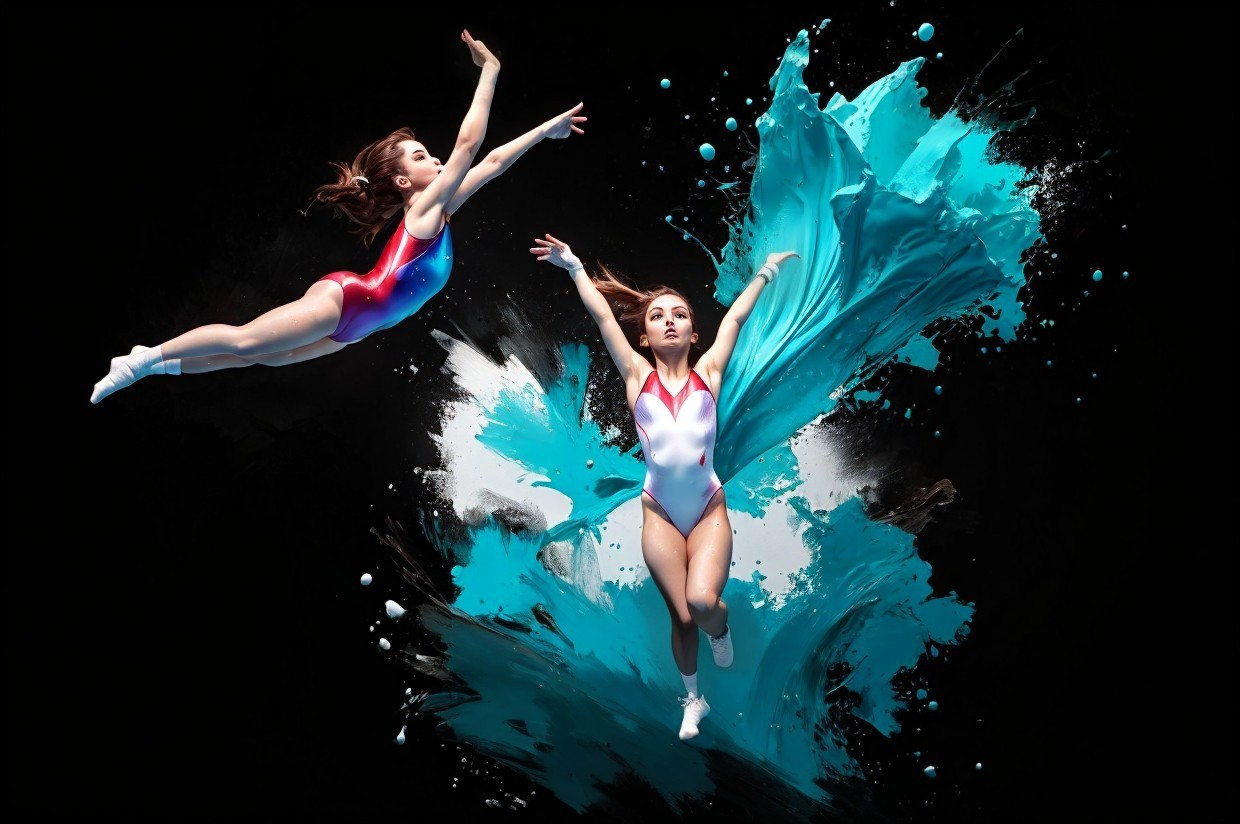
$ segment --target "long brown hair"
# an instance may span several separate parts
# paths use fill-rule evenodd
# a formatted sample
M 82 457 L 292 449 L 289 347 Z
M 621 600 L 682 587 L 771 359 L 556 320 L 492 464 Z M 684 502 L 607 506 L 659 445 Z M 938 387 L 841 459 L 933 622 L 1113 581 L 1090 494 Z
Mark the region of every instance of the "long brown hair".
M 360 236 L 368 247 L 386 223 L 391 211 L 402 207 L 404 198 L 393 182 L 394 177 L 403 173 L 401 165 L 402 153 L 399 143 L 416 139 L 413 131 L 407 127 L 402 127 L 363 148 L 350 164 L 334 161 L 329 164 L 335 172 L 336 181 L 322 185 L 315 189 L 311 203 L 329 206 L 352 222 L 351 232 Z
M 696 322 L 692 305 L 684 294 L 666 285 L 660 285 L 644 290 L 631 287 L 604 265 L 598 264 L 601 276 L 592 278 L 596 287 L 613 308 L 621 325 L 627 328 L 639 336 L 645 333 L 645 314 L 651 302 L 662 295 L 671 295 L 683 300 L 690 317 L 690 321 L 696 332 Z

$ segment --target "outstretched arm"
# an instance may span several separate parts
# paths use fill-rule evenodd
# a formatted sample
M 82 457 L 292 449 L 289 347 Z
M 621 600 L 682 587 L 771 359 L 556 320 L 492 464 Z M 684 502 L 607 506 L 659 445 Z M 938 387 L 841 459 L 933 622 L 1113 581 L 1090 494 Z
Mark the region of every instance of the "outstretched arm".
M 438 175 L 416 200 L 413 209 L 416 215 L 425 214 L 435 207 L 446 208 L 455 196 L 466 177 L 485 136 L 499 71 L 500 63 L 482 41 L 474 39 L 467 30 L 461 32 L 461 39 L 469 47 L 474 64 L 482 68 L 471 104 L 462 122 L 452 151 Z
M 641 364 L 649 364 L 629 343 L 608 302 L 585 271 L 583 264 L 566 243 L 546 234 L 544 239 L 534 239 L 535 246 L 529 250 L 541 261 L 550 262 L 567 270 L 574 281 L 583 304 L 598 326 L 605 345 L 615 364 L 627 383 L 642 378 L 639 372 Z
M 715 383 L 726 369 L 742 327 L 748 318 L 764 288 L 778 275 L 780 267 L 789 257 L 800 257 L 795 251 L 772 252 L 755 274 L 751 282 L 734 301 L 722 319 L 714 344 L 701 357 L 695 366 Z
M 544 139 L 562 139 L 585 131 L 578 125 L 587 121 L 587 117 L 578 115 L 585 103 L 579 103 L 567 111 L 548 120 L 515 139 L 489 152 L 484 159 L 468 171 L 463 181 L 450 201 L 448 212 L 454 215 L 463 203 L 486 183 L 503 173 L 530 148 Z

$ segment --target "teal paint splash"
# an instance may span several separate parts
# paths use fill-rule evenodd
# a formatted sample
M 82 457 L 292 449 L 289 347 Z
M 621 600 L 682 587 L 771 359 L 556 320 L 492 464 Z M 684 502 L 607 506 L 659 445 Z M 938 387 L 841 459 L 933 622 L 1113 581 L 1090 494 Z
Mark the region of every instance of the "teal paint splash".
M 1022 257 L 1042 238 L 1028 170 L 996 159 L 992 141 L 1003 127 L 949 113 L 937 119 L 920 104 L 925 92 L 914 80 L 925 60 L 908 61 L 849 101 L 837 92 L 822 109 L 801 78 L 809 57 L 808 34 L 803 30 L 788 48 L 770 84 L 774 94 L 770 108 L 756 121 L 761 142 L 746 213 L 730 224 L 730 237 L 717 265 L 716 295 L 725 306 L 735 299 L 770 252 L 793 249 L 802 253 L 766 290 L 744 326 L 726 374 L 720 400 L 716 471 L 724 479 L 819 415 L 893 359 L 932 369 L 938 356 L 922 331 L 939 319 L 981 315 L 984 334 L 1010 340 L 1025 316 L 1017 295 L 1025 283 Z
M 636 775 L 676 809 L 714 793 L 720 752 L 738 769 L 750 770 L 761 803 L 805 811 L 831 810 L 841 799 L 834 789 L 868 779 L 847 751 L 839 714 L 848 712 L 885 736 L 897 732 L 909 700 L 896 693 L 895 678 L 967 637 L 974 606 L 931 587 L 933 569 L 917 555 L 913 534 L 869 518 L 859 492 L 826 507 L 812 505 L 836 492 L 798 459 L 793 442 L 880 367 L 895 358 L 932 370 L 938 362 L 926 328 L 941 318 L 982 316 L 991 335 L 1010 340 L 1021 321 L 1022 256 L 1040 237 L 1024 169 L 996 160 L 990 142 L 1001 126 L 926 111 L 915 78 L 922 60 L 907 62 L 850 101 L 837 94 L 822 109 L 801 78 L 809 58 L 808 35 L 802 31 L 788 47 L 771 83 L 772 105 L 757 121 L 760 144 L 748 205 L 717 262 L 717 298 L 730 304 L 770 250 L 797 249 L 803 256 L 771 283 L 744 328 L 724 383 L 716 461 L 734 518 L 754 525 L 734 554 L 757 559 L 749 576 L 735 568 L 724 592 L 736 645 L 735 665 L 719 671 L 703 642 L 699 683 L 713 710 L 691 744 L 678 741 L 680 679 L 670 654 L 668 612 L 648 576 L 626 584 L 603 572 L 613 530 L 631 547 L 639 542 L 639 522 L 622 514 L 637 495 L 645 470 L 635 450 L 624 450 L 586 414 L 590 350 L 578 344 L 559 345 L 555 377 L 501 390 L 488 402 L 467 398 L 450 411 L 481 420 L 477 441 L 532 486 L 553 490 L 571 501 L 567 517 L 546 520 L 533 504 L 511 500 L 456 530 L 428 523 L 427 538 L 453 565 L 454 596 L 432 595 L 415 615 L 442 642 L 441 691 L 410 702 L 410 708 L 435 713 L 476 750 L 528 776 L 580 812 L 605 803 L 608 785 Z M 806 561 L 777 588 L 756 563 L 798 549 Z M 482 490 L 491 480 L 452 462 L 450 443 L 444 448 L 446 472 Z M 401 659 L 425 673 L 412 649 Z M 444 346 L 468 346 L 441 335 Z

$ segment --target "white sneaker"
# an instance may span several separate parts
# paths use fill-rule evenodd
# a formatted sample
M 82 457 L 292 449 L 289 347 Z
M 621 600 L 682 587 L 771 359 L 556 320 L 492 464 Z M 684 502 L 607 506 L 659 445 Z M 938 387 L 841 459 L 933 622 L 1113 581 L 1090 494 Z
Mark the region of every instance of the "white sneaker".
M 695 737 L 699 734 L 698 723 L 709 714 L 710 708 L 704 697 L 691 695 L 679 700 L 684 709 L 684 713 L 681 727 L 679 731 L 679 738 L 684 741 Z
M 725 633 L 720 637 L 708 636 L 714 660 L 717 666 L 724 668 L 730 667 L 733 662 L 734 656 L 734 652 L 731 634 L 730 627 L 725 627 Z

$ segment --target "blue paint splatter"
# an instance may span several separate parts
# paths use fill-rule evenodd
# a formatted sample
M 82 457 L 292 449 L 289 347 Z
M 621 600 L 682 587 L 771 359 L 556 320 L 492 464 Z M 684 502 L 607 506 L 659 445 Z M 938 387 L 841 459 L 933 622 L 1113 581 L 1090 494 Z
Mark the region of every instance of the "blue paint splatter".
M 1025 284 L 1022 258 L 1041 237 L 1027 169 L 998 160 L 991 141 L 1007 127 L 950 112 L 938 118 L 920 104 L 926 93 L 914 80 L 924 60 L 908 61 L 849 101 L 838 93 L 822 108 L 801 77 L 810 60 L 807 31 L 790 42 L 771 82 L 771 106 L 757 121 L 759 148 L 746 208 L 728 222 L 729 239 L 716 259 L 715 298 L 729 306 L 770 251 L 796 249 L 802 254 L 769 287 L 742 329 L 721 392 L 715 464 L 738 529 L 733 572 L 724 588 L 737 650 L 733 667 L 718 671 L 704 652 L 700 686 L 713 708 L 692 747 L 676 741 L 681 683 L 668 647 L 668 614 L 659 592 L 614 547 L 641 543 L 633 509 L 645 472 L 636 446 L 626 450 L 589 415 L 590 350 L 582 344 L 556 344 L 554 365 L 516 381 L 487 379 L 494 395 L 459 401 L 482 421 L 472 443 L 503 463 L 514 485 L 563 504 L 558 508 L 506 498 L 463 518 L 460 530 L 424 522 L 427 540 L 452 563 L 453 597 L 434 595 L 415 614 L 441 642 L 444 689 L 410 702 L 410 709 L 438 714 L 459 740 L 541 784 L 578 812 L 604 800 L 607 785 L 636 774 L 672 804 L 714 792 L 713 748 L 811 804 L 831 804 L 832 781 L 863 778 L 836 713 L 847 712 L 884 736 L 897 732 L 908 701 L 896 688 L 895 678 L 968 636 L 973 605 L 930 587 L 933 569 L 917 553 L 912 534 L 870 518 L 859 493 L 825 506 L 823 481 L 797 454 L 798 439 L 844 398 L 870 399 L 859 387 L 893 360 L 933 370 L 938 356 L 925 330 L 936 321 L 967 316 L 984 324 L 986 336 L 1010 341 L 1025 317 L 1017 295 Z M 498 477 L 453 457 L 464 443 L 444 445 L 447 473 L 479 483 Z M 802 554 L 800 567 L 784 574 L 758 562 L 779 560 L 780 539 Z M 478 368 L 502 369 L 442 334 L 441 343 Z M 634 571 L 630 579 L 604 577 L 617 567 Z

